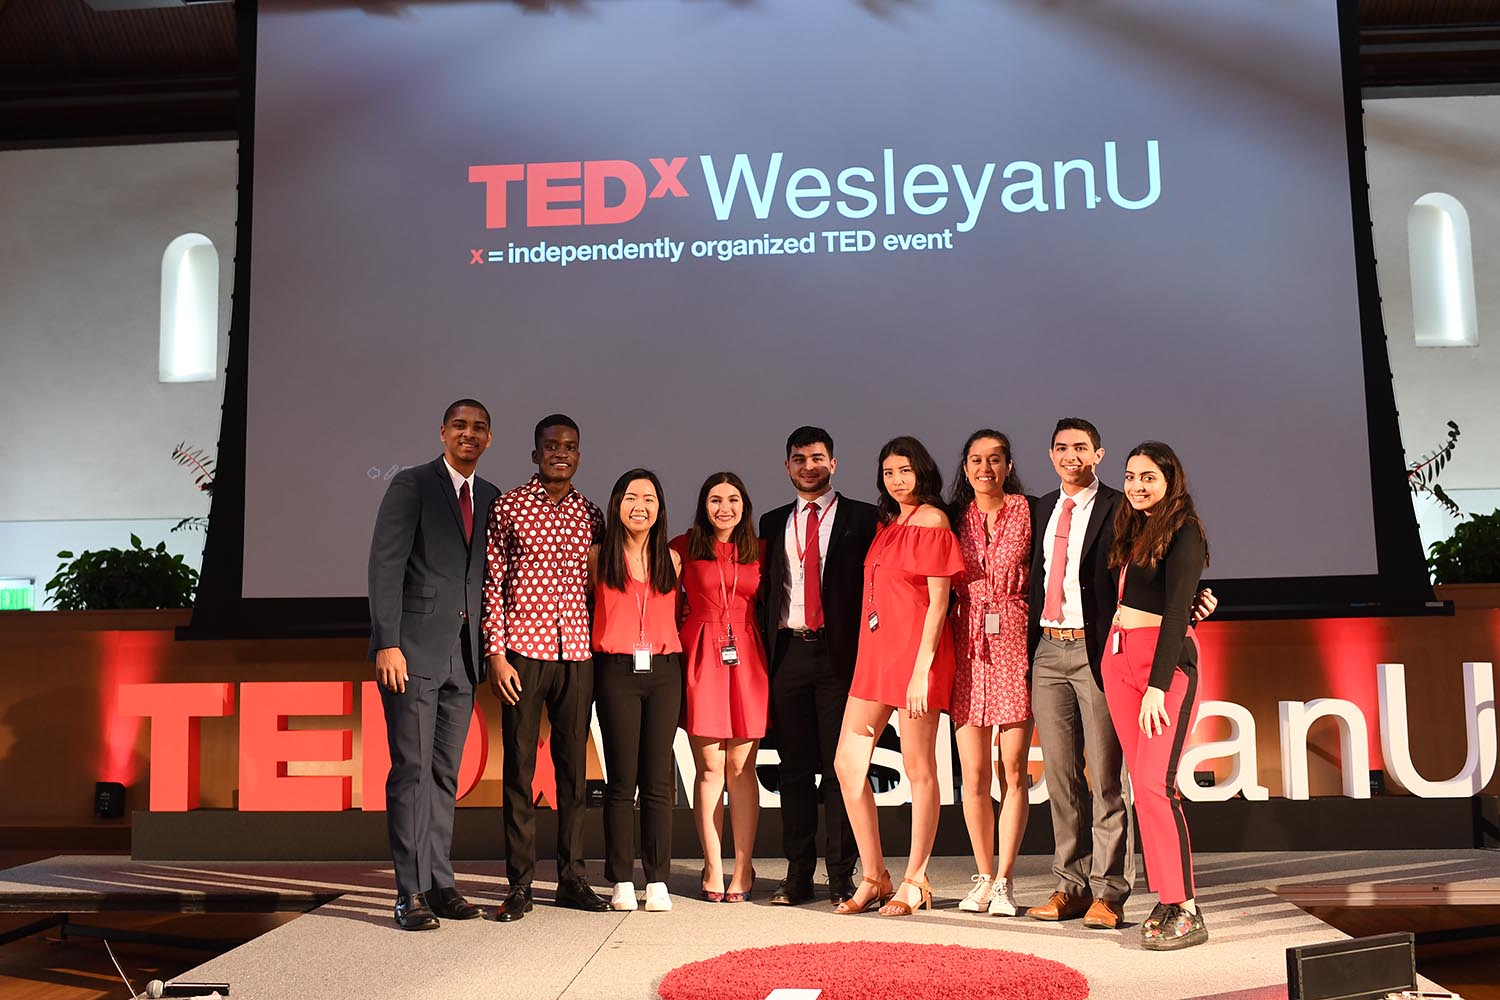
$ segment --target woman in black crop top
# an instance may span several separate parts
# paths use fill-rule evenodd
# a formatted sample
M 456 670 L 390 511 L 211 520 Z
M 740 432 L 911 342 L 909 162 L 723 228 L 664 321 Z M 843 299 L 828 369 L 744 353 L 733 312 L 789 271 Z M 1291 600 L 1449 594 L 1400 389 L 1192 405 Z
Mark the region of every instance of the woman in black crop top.
M 1186 473 L 1170 446 L 1148 440 L 1129 452 L 1123 486 L 1126 502 L 1117 507 L 1109 565 L 1119 573 L 1120 602 L 1101 667 L 1106 699 L 1131 777 L 1145 860 L 1160 902 L 1141 928 L 1143 947 L 1149 950 L 1174 950 L 1207 941 L 1206 926 L 1195 902 L 1190 844 L 1175 779 L 1183 745 L 1191 728 L 1197 693 L 1198 644 L 1191 628 L 1193 603 L 1208 556 L 1206 538 L 1187 487 Z

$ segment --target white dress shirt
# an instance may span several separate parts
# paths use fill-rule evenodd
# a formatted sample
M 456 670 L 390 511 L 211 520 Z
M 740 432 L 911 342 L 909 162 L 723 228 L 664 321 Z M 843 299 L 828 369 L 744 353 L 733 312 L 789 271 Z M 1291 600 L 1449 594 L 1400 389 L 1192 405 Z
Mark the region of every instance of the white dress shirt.
M 468 483 L 472 505 L 474 493 L 474 472 L 465 478 L 448 463 L 445 455 L 443 462 L 448 473 L 456 496 L 460 495 L 463 483 Z
M 1041 626 L 1055 628 L 1082 629 L 1086 625 L 1082 605 L 1079 572 L 1085 535 L 1099 483 L 1096 477 L 1091 484 L 1071 497 L 1075 504 L 1071 516 L 1063 581 L 1063 595 L 1060 620 L 1041 619 Z M 1049 519 L 1042 541 L 1044 558 L 1044 578 L 1043 595 L 1047 594 L 1053 571 L 1053 544 L 1064 501 L 1069 498 L 1064 491 L 1060 496 Z
M 788 519 L 784 539 L 788 567 L 785 610 L 780 628 L 802 629 L 806 627 L 804 596 L 805 576 L 802 560 L 799 556 L 799 539 L 804 553 L 808 539 L 807 530 L 808 508 L 815 505 L 818 509 L 820 584 L 827 555 L 834 518 L 829 516 L 837 502 L 838 494 L 831 490 L 811 502 L 798 498 Z

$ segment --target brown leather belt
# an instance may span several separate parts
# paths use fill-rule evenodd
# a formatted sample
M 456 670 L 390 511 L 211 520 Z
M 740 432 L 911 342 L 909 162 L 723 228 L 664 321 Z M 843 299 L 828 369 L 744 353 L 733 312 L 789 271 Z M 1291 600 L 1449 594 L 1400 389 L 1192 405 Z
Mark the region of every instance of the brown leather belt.
M 1085 637 L 1085 629 L 1056 628 L 1044 626 L 1042 630 L 1045 636 L 1052 639 L 1065 642 L 1082 641 Z

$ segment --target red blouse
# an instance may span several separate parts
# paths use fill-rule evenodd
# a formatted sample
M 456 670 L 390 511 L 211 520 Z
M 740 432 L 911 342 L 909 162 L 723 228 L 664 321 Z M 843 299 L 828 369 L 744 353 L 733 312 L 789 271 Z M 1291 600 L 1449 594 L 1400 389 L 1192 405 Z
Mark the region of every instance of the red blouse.
M 599 653 L 631 655 L 642 635 L 653 652 L 659 654 L 680 653 L 682 649 L 677 626 L 677 590 L 663 594 L 652 590 L 645 581 L 638 580 L 627 573 L 626 589 L 622 591 L 606 586 L 601 579 L 595 586 L 592 640 L 592 648 Z

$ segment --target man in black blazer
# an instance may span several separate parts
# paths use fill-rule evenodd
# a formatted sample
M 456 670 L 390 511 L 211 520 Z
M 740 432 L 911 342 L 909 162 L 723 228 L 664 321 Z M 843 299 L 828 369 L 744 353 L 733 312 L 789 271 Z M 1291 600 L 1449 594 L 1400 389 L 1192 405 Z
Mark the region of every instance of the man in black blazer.
M 394 920 L 404 931 L 438 928 L 438 918 L 473 919 L 482 914 L 457 891 L 450 858 L 459 764 L 472 711 L 475 686 L 484 679 L 485 665 L 479 649 L 482 586 L 485 572 L 485 514 L 499 491 L 474 473 L 477 462 L 492 440 L 488 410 L 476 400 L 462 399 L 447 408 L 439 434 L 445 453 L 434 462 L 404 469 L 393 478 L 377 513 L 368 566 L 368 590 L 372 633 L 370 649 L 381 691 L 391 762 L 386 788 L 388 832 L 397 886 Z
M 858 852 L 832 765 L 854 668 L 860 626 L 864 560 L 878 525 L 875 506 L 832 492 L 831 479 L 836 469 L 831 436 L 821 428 L 801 426 L 786 442 L 786 467 L 798 499 L 763 515 L 758 528 L 765 550 L 760 607 L 771 672 L 770 723 L 780 757 L 779 784 L 787 876 L 769 899 L 774 904 L 793 905 L 812 900 L 820 791 L 826 820 L 826 866 L 831 901 L 841 902 L 854 896 L 853 870 Z M 815 580 L 809 571 L 814 565 L 820 570 Z
M 1032 558 L 1029 603 L 1032 702 L 1054 827 L 1056 889 L 1047 903 L 1028 909 L 1027 915 L 1040 920 L 1063 920 L 1085 915 L 1085 926 L 1100 929 L 1118 927 L 1135 876 L 1129 813 L 1122 797 L 1123 756 L 1105 701 L 1100 670 L 1103 647 L 1117 603 L 1117 590 L 1107 564 L 1120 492 L 1099 481 L 1094 470 L 1105 454 L 1096 427 L 1084 419 L 1066 417 L 1057 423 L 1048 453 L 1061 481 L 1060 488 L 1032 502 Z

